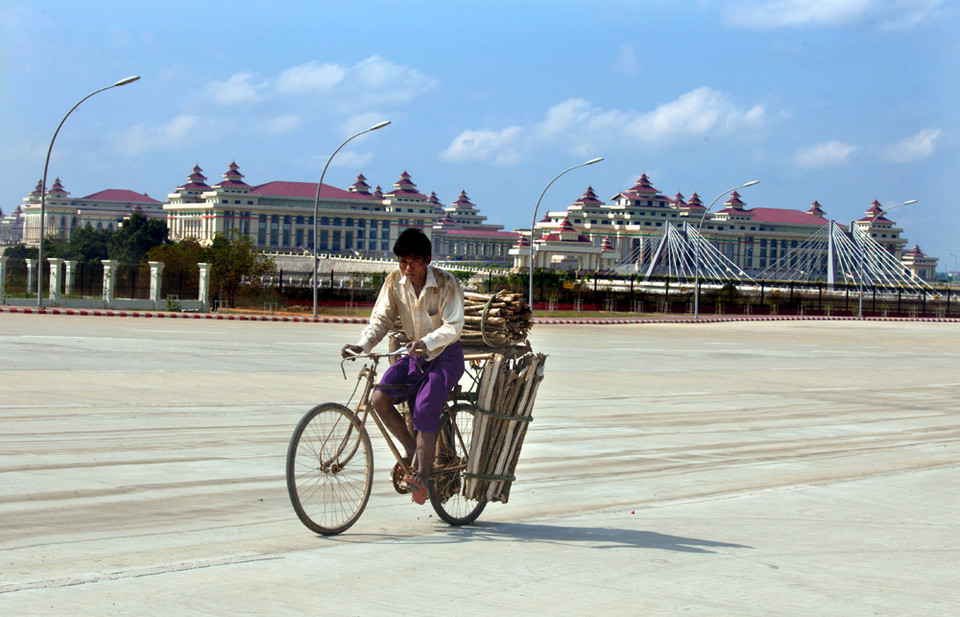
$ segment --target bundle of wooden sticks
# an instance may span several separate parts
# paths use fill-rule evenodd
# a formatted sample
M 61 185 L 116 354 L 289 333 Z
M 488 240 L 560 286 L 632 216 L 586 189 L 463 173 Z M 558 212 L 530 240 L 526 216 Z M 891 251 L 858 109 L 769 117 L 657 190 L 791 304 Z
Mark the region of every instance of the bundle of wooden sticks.
M 464 496 L 469 499 L 507 502 L 514 473 L 529 423 L 532 419 L 532 410 L 544 372 L 545 354 L 528 353 L 517 358 L 510 358 L 495 352 L 484 366 L 480 380 L 469 455 Z
M 465 311 L 464 326 L 461 338 L 463 344 L 469 346 L 483 346 L 495 348 L 516 346 L 526 341 L 528 332 L 532 325 L 530 308 L 522 295 L 502 290 L 493 295 L 488 295 L 469 292 L 464 292 Z

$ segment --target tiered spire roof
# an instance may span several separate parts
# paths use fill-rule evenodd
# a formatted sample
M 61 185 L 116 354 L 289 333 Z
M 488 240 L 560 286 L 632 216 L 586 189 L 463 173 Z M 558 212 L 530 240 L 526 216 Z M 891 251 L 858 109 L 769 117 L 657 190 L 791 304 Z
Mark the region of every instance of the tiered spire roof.
M 597 197 L 594 191 L 589 184 L 586 190 L 574 203 L 574 205 L 587 206 L 601 206 L 604 204 Z
M 694 192 L 687 203 L 687 207 L 692 210 L 698 209 L 697 210 L 706 208 L 703 204 L 697 192 Z
M 820 217 L 824 217 L 825 213 L 817 200 L 815 200 L 811 205 L 811 207 L 805 213 L 813 215 Z
M 416 185 L 412 180 L 410 174 L 405 170 L 401 175 L 399 180 L 394 185 L 395 189 L 386 194 L 396 196 L 398 195 L 426 197 L 418 191 Z
M 239 172 L 239 166 L 233 161 L 229 166 L 227 172 L 223 174 L 224 181 L 217 184 L 216 187 L 250 187 L 241 179 L 245 176 Z
M 877 222 L 892 223 L 885 215 L 881 215 L 883 208 L 881 204 L 875 199 L 870 205 L 870 207 L 865 211 L 866 216 L 858 220 L 858 222 Z
M 202 169 L 196 164 L 191 173 L 187 178 L 188 182 L 182 186 L 176 188 L 177 191 L 203 192 L 212 188 L 206 183 L 207 179 L 202 173 Z
M 362 172 L 355 178 L 355 182 L 347 190 L 351 192 L 369 196 L 371 194 L 370 187 L 366 182 L 366 179 Z
M 55 180 L 53 185 L 48 193 L 48 197 L 63 198 L 67 197 L 68 193 L 64 188 L 58 176 Z

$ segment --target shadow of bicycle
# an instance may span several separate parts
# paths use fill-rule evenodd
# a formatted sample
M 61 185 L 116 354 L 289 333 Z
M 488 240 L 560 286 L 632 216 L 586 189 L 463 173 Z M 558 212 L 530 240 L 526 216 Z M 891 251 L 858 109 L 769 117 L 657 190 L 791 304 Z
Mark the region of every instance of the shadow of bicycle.
M 752 546 L 664 534 L 658 532 L 600 527 L 586 527 L 551 525 L 528 523 L 493 523 L 481 522 L 468 527 L 451 528 L 447 533 L 447 541 L 499 541 L 547 543 L 586 547 L 596 549 L 629 548 L 656 549 L 681 552 L 710 554 L 721 548 L 748 549 Z

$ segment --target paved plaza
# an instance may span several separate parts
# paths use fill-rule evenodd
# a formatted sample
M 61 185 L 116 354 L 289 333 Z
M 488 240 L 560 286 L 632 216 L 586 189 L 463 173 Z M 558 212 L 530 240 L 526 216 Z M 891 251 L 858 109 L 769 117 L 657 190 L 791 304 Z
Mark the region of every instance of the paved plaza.
M 960 611 L 960 323 L 816 321 L 617 325 L 537 325 L 530 336 L 535 349 L 550 356 L 508 504 L 490 504 L 475 526 L 453 529 L 393 490 L 386 478 L 390 463 L 377 434 L 375 490 L 360 522 L 339 537 L 318 537 L 301 525 L 290 505 L 284 482 L 284 458 L 289 437 L 300 416 L 317 401 L 346 401 L 354 386 L 341 375 L 337 350 L 358 337 L 360 325 L 0 314 L 0 616 L 304 615 L 498 615 L 891 616 L 945 616 Z

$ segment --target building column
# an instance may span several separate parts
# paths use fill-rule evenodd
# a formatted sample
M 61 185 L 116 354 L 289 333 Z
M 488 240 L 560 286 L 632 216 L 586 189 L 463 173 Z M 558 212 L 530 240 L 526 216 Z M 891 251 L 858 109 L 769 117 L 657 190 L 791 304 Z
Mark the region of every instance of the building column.
M 64 295 L 68 296 L 72 294 L 75 284 L 76 270 L 77 260 L 67 260 L 64 262 L 65 266 L 65 284 Z
M 0 304 L 5 304 L 6 300 L 6 263 L 9 257 L 0 255 Z
M 154 310 L 159 310 L 161 305 L 162 285 L 162 274 L 165 264 L 161 262 L 152 261 L 148 263 L 150 267 L 150 298 L 153 304 Z
M 48 298 L 53 301 L 55 306 L 59 306 L 61 299 L 61 270 L 64 260 L 61 258 L 47 258 L 50 265 L 48 292 Z
M 210 312 L 210 268 L 211 264 L 207 263 L 198 263 L 199 269 L 199 294 L 200 308 L 201 312 Z
M 103 275 L 103 287 L 102 300 L 105 308 L 109 308 L 114 298 L 114 290 L 116 275 L 116 270 L 119 263 L 117 260 L 102 260 L 104 268 Z
M 36 279 L 34 278 L 36 275 L 36 268 L 37 260 L 33 259 L 26 259 L 27 271 L 27 283 L 26 290 L 28 295 L 36 290 Z

